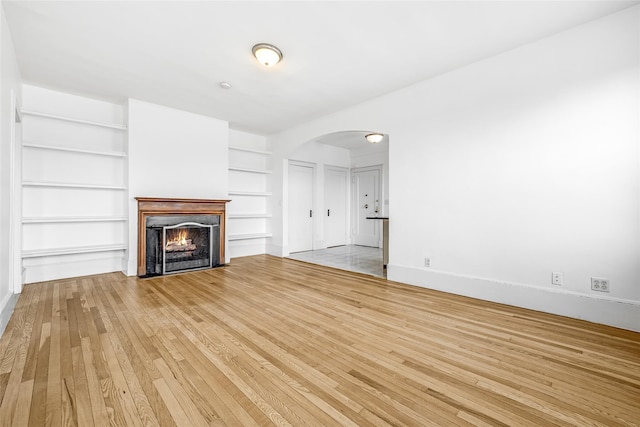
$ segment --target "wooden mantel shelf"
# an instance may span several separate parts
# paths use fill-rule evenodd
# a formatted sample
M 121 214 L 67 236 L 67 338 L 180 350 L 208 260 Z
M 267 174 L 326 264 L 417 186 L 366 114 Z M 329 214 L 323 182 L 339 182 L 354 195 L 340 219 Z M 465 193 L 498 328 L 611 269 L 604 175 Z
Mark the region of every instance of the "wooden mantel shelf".
M 220 251 L 219 256 L 222 263 L 225 259 L 225 219 L 226 204 L 231 200 L 219 199 L 199 199 L 177 198 L 168 198 L 136 197 L 138 204 L 138 259 L 137 264 L 138 276 L 146 275 L 146 220 L 148 216 L 171 215 L 220 215 Z
M 139 206 L 142 204 L 148 204 L 159 209 L 168 208 L 172 209 L 177 205 L 189 205 L 191 209 L 199 209 L 196 207 L 203 207 L 212 204 L 225 206 L 226 203 L 232 201 L 229 199 L 203 199 L 181 198 L 164 198 L 142 197 L 136 197 Z

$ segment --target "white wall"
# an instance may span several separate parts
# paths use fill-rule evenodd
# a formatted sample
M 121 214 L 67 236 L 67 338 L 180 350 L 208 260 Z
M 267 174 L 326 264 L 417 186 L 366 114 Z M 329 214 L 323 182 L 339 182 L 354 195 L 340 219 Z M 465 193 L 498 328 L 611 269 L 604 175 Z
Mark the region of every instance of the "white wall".
M 207 199 L 228 199 L 228 122 L 162 106 L 131 99 L 128 103 L 129 149 L 128 165 L 129 195 L 129 225 L 127 275 L 137 275 L 137 204 L 135 197 L 198 198 Z M 229 261 L 229 253 L 225 261 Z
M 0 5 L 0 60 L 1 64 L 0 73 L 0 334 L 4 330 L 15 305 L 15 299 L 12 285 L 13 279 L 9 274 L 14 274 L 11 254 L 14 249 L 11 245 L 12 224 L 11 217 L 13 207 L 11 198 L 12 192 L 12 176 L 13 172 L 12 161 L 12 138 L 11 133 L 13 117 L 12 96 L 21 102 L 21 80 L 12 40 L 6 20 L 3 5 Z M 20 271 L 14 273 L 19 275 Z
M 564 315 L 640 331 L 640 202 L 639 105 L 640 81 L 639 8 L 635 7 L 423 82 L 270 137 L 276 149 L 274 180 L 283 179 L 283 162 L 296 146 L 318 135 L 349 129 L 377 129 L 390 135 L 390 259 L 388 279 Z M 590 290 L 590 276 L 610 278 L 612 291 L 606 295 Z M 272 253 L 281 254 L 285 223 L 275 223 Z M 282 188 L 275 188 L 273 209 L 276 216 L 281 215 Z M 564 285 L 551 285 L 551 272 L 564 272 Z M 426 256 L 431 258 L 432 269 L 422 267 Z
M 270 151 L 270 147 L 268 144 L 267 138 L 263 135 L 261 135 L 229 128 L 229 146 L 258 150 Z M 269 158 L 263 156 L 262 160 L 268 164 Z

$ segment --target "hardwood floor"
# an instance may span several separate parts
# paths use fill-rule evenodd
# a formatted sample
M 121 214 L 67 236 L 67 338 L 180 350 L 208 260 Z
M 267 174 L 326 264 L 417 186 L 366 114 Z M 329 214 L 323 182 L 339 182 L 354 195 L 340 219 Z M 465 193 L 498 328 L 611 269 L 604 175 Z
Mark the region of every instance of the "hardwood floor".
M 268 256 L 234 258 L 232 265 L 217 269 L 143 280 L 116 273 L 28 285 L 24 288 L 13 316 L 0 342 L 0 426 L 41 425 L 277 426 L 386 426 L 465 426 L 637 426 L 640 422 L 640 334 L 571 319 L 436 292 L 372 277 Z

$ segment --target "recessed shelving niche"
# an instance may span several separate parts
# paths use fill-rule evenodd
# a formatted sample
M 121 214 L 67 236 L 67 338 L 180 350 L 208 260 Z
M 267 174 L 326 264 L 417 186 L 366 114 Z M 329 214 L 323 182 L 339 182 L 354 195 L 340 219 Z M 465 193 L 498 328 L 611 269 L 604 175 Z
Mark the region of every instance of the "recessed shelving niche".
M 229 160 L 229 195 L 232 201 L 229 205 L 228 221 L 231 258 L 265 252 L 267 240 L 272 236 L 270 232 L 272 214 L 269 211 L 269 200 L 272 194 L 270 190 L 272 169 L 271 171 L 272 152 L 265 149 L 265 138 L 260 136 L 248 134 L 236 131 L 230 131 Z
M 113 118 L 123 119 L 122 106 L 31 87 L 25 97 L 25 104 L 31 107 L 22 109 L 22 186 L 21 253 L 25 272 L 24 281 L 29 282 L 121 270 L 123 254 L 126 248 L 127 213 L 126 150 L 126 126 Z M 66 260 L 58 268 L 58 258 Z

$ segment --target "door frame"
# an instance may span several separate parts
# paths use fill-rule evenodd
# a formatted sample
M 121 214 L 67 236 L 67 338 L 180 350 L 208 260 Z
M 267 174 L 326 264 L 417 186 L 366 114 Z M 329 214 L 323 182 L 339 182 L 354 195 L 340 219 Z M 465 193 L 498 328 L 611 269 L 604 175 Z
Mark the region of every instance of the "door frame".
M 312 220 L 312 250 L 316 250 L 316 239 L 315 239 L 317 223 L 316 219 L 317 217 L 316 189 L 317 183 L 317 163 L 288 159 L 287 166 L 287 184 L 286 188 L 287 194 L 287 204 L 286 208 L 287 216 L 287 248 L 284 256 L 291 255 L 289 243 L 290 235 L 290 229 L 289 206 L 291 195 L 289 191 L 290 187 L 289 176 L 290 176 L 289 171 L 290 166 L 294 165 L 295 166 L 308 167 L 312 169 L 312 208 L 313 214 L 311 218 Z
M 350 186 L 351 169 L 347 167 L 343 167 L 330 165 L 324 165 L 324 178 L 323 189 L 325 193 L 324 196 L 324 208 L 327 209 L 326 202 L 326 195 L 327 171 L 331 170 L 334 171 L 345 172 L 345 237 L 345 244 L 348 245 L 352 243 L 350 221 L 351 223 L 351 184 Z M 326 244 L 327 225 L 326 227 L 327 219 L 325 216 L 325 226 L 324 228 L 325 236 L 324 240 Z
M 378 200 L 380 213 L 382 213 L 384 201 L 384 192 L 382 187 L 383 177 L 383 164 L 374 165 L 361 167 L 351 168 L 350 173 L 350 177 L 351 183 L 350 187 L 351 191 L 351 219 L 350 236 L 352 244 L 354 240 L 355 228 L 354 221 L 358 214 L 357 210 L 359 205 L 359 201 L 354 199 L 357 197 L 357 193 L 353 188 L 355 184 L 355 173 L 377 170 L 378 172 L 378 190 L 379 188 Z M 380 220 L 375 220 L 378 231 L 378 247 L 382 248 L 382 233 L 379 227 Z

